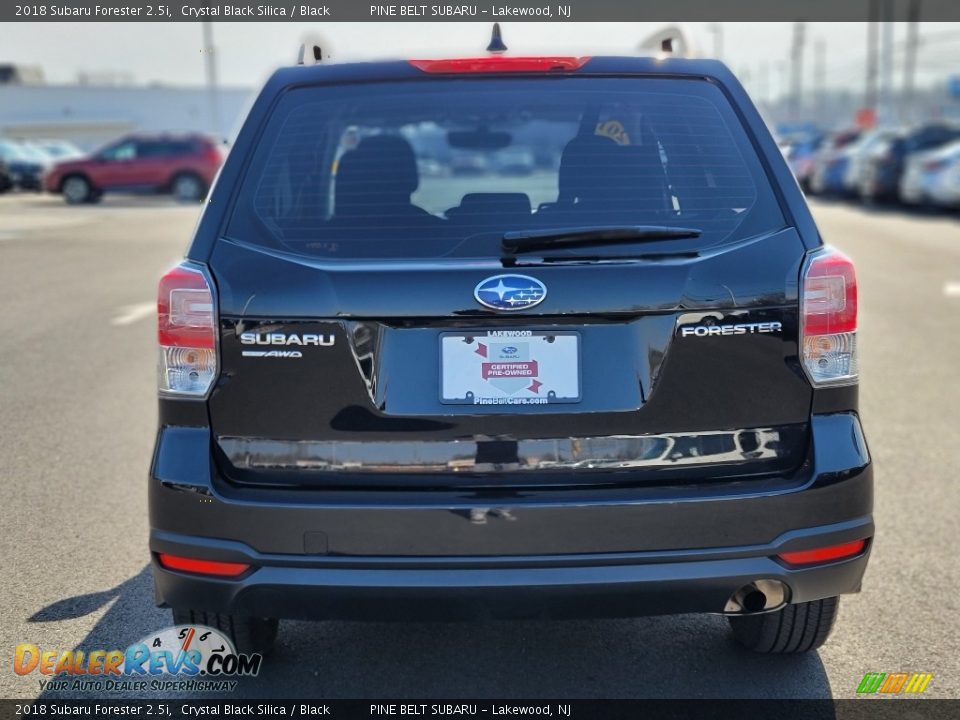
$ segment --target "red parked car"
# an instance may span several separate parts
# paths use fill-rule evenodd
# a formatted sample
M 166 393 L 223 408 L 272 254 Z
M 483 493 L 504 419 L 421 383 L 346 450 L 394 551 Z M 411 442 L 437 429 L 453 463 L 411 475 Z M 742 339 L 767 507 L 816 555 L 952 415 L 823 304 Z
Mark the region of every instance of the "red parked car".
M 201 201 L 223 161 L 224 153 L 214 141 L 201 135 L 128 136 L 109 145 L 89 157 L 57 163 L 45 176 L 44 187 L 49 192 L 62 194 L 67 203 L 74 204 L 97 202 L 105 192 L 156 193 L 169 193 L 181 201 Z

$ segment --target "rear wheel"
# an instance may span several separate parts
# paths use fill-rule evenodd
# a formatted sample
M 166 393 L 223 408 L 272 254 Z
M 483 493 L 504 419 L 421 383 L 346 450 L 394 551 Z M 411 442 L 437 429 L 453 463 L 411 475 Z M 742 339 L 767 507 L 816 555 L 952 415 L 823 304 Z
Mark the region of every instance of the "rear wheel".
M 94 195 L 93 187 L 87 179 L 80 175 L 74 175 L 66 178 L 62 183 L 61 190 L 65 200 L 69 204 L 81 204 L 90 202 Z
M 265 655 L 272 650 L 278 630 L 278 620 L 274 618 L 262 618 L 223 614 L 194 610 L 172 609 L 174 625 L 203 625 L 217 629 L 232 639 L 237 653 L 259 653 Z
M 204 185 L 201 179 L 193 173 L 181 173 L 173 178 L 171 185 L 171 192 L 176 199 L 182 202 L 196 202 L 203 199 L 204 189 Z
M 839 608 L 839 597 L 833 597 L 820 600 L 789 605 L 778 611 L 764 614 L 728 617 L 735 639 L 746 648 L 762 653 L 804 653 L 818 648 L 823 645 L 832 630 Z

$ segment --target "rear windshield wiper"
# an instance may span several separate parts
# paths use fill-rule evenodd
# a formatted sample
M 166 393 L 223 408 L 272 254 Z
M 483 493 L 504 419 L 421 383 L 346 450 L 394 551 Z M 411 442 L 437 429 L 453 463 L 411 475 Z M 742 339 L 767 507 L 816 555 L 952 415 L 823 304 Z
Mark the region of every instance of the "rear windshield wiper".
M 586 226 L 515 231 L 504 233 L 501 245 L 506 252 L 519 253 L 547 249 L 587 247 L 675 239 L 697 238 L 702 234 L 699 229 L 649 225 L 632 225 L 628 226 Z

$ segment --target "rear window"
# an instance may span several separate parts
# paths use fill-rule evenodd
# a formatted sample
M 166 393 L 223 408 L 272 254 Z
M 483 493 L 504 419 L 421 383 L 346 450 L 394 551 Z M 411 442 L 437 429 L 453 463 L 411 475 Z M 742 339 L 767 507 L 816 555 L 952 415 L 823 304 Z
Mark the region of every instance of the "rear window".
M 699 248 L 780 228 L 785 223 L 760 162 L 722 91 L 710 83 L 693 79 L 589 78 L 432 79 L 421 81 L 312 87 L 290 90 L 278 103 L 254 153 L 227 229 L 227 237 L 328 259 L 486 257 L 503 255 L 499 244 L 505 232 L 573 227 L 649 224 L 700 229 L 700 238 L 644 243 L 644 250 Z M 622 245 L 589 249 L 589 255 L 620 255 L 630 251 Z M 549 251 L 551 255 L 584 254 L 582 250 Z

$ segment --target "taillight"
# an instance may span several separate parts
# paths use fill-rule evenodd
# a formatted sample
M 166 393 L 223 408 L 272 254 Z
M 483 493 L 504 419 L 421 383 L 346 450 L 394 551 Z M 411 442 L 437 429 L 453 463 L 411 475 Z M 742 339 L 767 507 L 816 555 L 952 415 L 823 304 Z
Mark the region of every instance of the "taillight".
M 203 146 L 202 154 L 205 160 L 211 163 L 219 165 L 222 161 L 222 151 L 216 146 L 212 144 L 208 144 Z
M 216 378 L 217 362 L 215 308 L 212 287 L 202 267 L 185 262 L 172 269 L 160 280 L 158 294 L 158 340 L 160 348 L 159 388 L 162 393 L 190 396 L 204 396 Z
M 801 333 L 803 366 L 813 385 L 845 384 L 857 382 L 858 373 L 856 339 L 858 294 L 854 266 L 850 260 L 835 249 L 825 248 L 812 255 L 803 272 L 801 304 L 802 308 Z
M 590 56 L 584 57 L 504 57 L 495 55 L 486 57 L 431 60 L 408 60 L 410 64 L 424 72 L 444 74 L 526 72 L 530 73 L 549 72 L 566 72 L 578 70 L 590 60 Z

